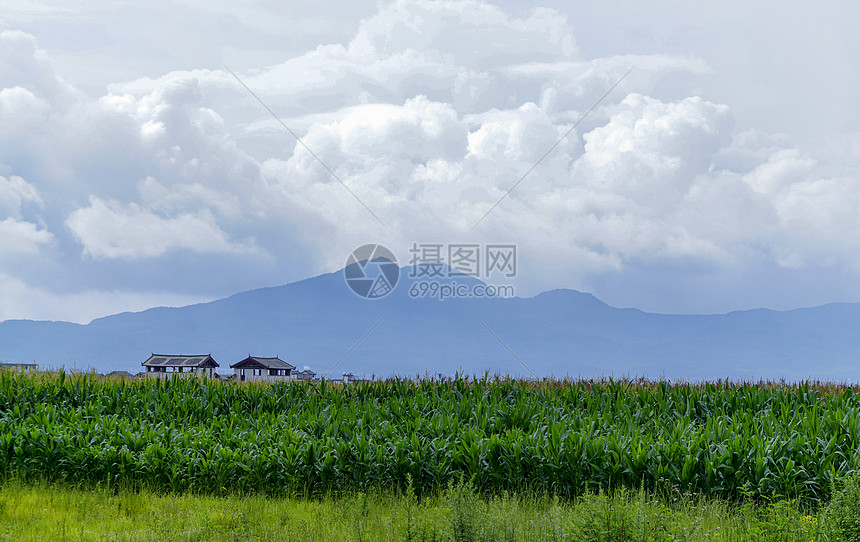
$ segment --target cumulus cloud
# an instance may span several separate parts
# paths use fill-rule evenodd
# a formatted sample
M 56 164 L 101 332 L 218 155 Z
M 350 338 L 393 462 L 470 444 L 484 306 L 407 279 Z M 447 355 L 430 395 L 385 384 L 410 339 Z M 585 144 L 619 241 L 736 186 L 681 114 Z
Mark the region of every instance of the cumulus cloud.
M 249 78 L 249 82 L 279 104 L 286 105 L 286 101 L 278 98 L 288 96 L 293 109 L 345 106 L 372 100 L 401 101 L 420 93 L 440 101 L 450 101 L 467 106 L 480 102 L 514 103 L 515 99 L 507 96 L 516 89 L 508 87 L 505 95 L 494 91 L 504 84 L 504 78 L 498 70 L 526 60 L 568 60 L 578 57 L 573 31 L 564 17 L 551 10 L 539 9 L 522 18 L 511 17 L 498 7 L 476 1 L 440 2 L 403 0 L 380 6 L 379 13 L 362 21 L 355 37 L 345 46 L 337 44 L 323 45 L 314 50 L 267 69 Z
M 30 204 L 41 207 L 43 202 L 36 187 L 19 176 L 11 176 L 7 178 L 0 174 L 0 222 L 0 257 L 6 258 L 28 254 L 37 254 L 41 248 L 51 245 L 55 240 L 53 235 L 43 227 L 32 222 L 22 220 L 24 207 Z M 0 259 L 0 266 L 6 262 Z
M 20 86 L 0 89 L 0 121 L 7 126 L 14 125 L 28 124 L 32 125 L 44 119 L 51 108 L 46 101 L 38 97 L 31 91 Z
M 39 229 L 37 225 L 29 222 L 19 221 L 13 218 L 6 218 L 0 222 L 0 239 L 2 239 L 2 243 L 0 243 L 0 254 L 5 255 L 12 253 L 37 253 L 41 246 L 49 244 L 53 240 L 53 236 L 48 232 L 43 229 Z
M 85 253 L 95 258 L 122 258 L 133 259 L 159 256 L 171 250 L 187 249 L 196 252 L 248 252 L 252 247 L 230 242 L 225 233 L 215 224 L 211 214 L 203 211 L 195 215 L 185 213 L 169 218 L 162 217 L 133 203 L 124 206 L 92 196 L 88 207 L 76 210 L 68 218 L 67 225 L 79 241 L 83 244 Z
M 342 266 L 345 254 L 369 240 L 385 242 L 403 255 L 413 241 L 518 242 L 533 274 L 520 277 L 526 294 L 556 286 L 587 287 L 591 277 L 646 268 L 681 273 L 730 268 L 737 274 L 758 273 L 764 267 L 810 270 L 823 265 L 859 273 L 856 208 L 860 200 L 860 136 L 849 136 L 817 146 L 782 135 L 750 130 L 737 133 L 731 105 L 705 100 L 695 93 L 696 79 L 713 71 L 705 60 L 690 54 L 625 55 L 591 59 L 582 54 L 569 17 L 547 8 L 512 14 L 489 3 L 402 0 L 382 5 L 344 43 L 325 43 L 281 62 L 237 71 L 242 79 L 303 141 L 298 144 L 225 69 L 181 70 L 109 85 L 104 95 L 89 99 L 63 80 L 34 37 L 20 32 L 0 32 L 0 214 L 0 233 L 12 253 L 40 256 L 49 245 L 59 247 L 45 268 L 86 267 L 116 276 L 143 262 L 165 277 L 159 291 L 190 288 L 170 271 L 187 255 L 215 257 L 253 271 L 223 275 L 220 292 L 292 280 Z M 633 74 L 573 131 L 574 123 L 635 63 Z M 79 273 L 74 288 L 94 293 L 98 273 Z M 472 227 L 501 199 L 501 203 L 472 231 Z M 508 191 L 541 160 L 510 195 Z M 388 227 L 383 228 L 362 203 Z
M 20 216 L 21 206 L 27 202 L 32 202 L 42 207 L 43 201 L 36 187 L 19 176 L 12 176 L 7 178 L 0 175 L 0 213 L 6 213 L 7 215 Z
M 75 90 L 56 74 L 48 53 L 39 47 L 36 38 L 32 35 L 20 31 L 2 30 L 0 34 L 0 80 L 5 90 L 27 89 L 28 93 L 57 106 L 63 106 L 79 96 Z

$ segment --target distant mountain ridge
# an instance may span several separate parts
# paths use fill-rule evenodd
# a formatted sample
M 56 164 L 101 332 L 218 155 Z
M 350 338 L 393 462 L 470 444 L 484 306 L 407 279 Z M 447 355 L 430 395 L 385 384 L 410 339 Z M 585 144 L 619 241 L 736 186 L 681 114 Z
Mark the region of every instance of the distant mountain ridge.
M 715 315 L 667 315 L 610 307 L 592 295 L 572 290 L 552 290 L 530 298 L 460 299 L 411 299 L 408 293 L 414 281 L 403 268 L 397 289 L 383 299 L 367 300 L 354 295 L 345 284 L 342 272 L 326 274 L 281 286 L 245 291 L 217 301 L 176 308 L 161 307 L 99 318 L 88 324 L 19 320 L 0 322 L 0 360 L 37 362 L 42 367 L 92 368 L 101 372 L 120 370 L 137 372 L 150 353 L 210 353 L 219 363 L 221 372 L 248 355 L 276 355 L 300 368 L 308 366 L 321 375 L 337 377 L 344 372 L 376 376 L 468 373 L 472 374 L 497 373 L 524 376 L 623 376 L 680 379 L 853 379 L 860 359 L 860 303 L 847 303 L 784 311 L 760 309 Z M 472 287 L 480 282 L 463 276 L 455 281 Z

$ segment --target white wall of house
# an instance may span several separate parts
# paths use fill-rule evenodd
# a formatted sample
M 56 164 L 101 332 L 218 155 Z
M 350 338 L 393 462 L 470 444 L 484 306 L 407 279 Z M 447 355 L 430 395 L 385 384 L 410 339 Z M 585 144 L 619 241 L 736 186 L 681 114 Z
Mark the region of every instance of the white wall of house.
M 148 376 L 158 378 L 169 378 L 174 376 L 181 377 L 186 377 L 203 376 L 214 377 L 215 373 L 215 368 L 174 367 L 169 366 L 167 367 L 163 367 L 166 371 L 158 371 L 150 370 L 154 367 L 148 367 L 145 374 Z
M 234 368 L 234 375 L 236 375 L 238 381 L 259 381 L 272 382 L 293 381 L 297 380 L 294 374 L 288 374 L 271 375 L 269 369 L 238 368 Z

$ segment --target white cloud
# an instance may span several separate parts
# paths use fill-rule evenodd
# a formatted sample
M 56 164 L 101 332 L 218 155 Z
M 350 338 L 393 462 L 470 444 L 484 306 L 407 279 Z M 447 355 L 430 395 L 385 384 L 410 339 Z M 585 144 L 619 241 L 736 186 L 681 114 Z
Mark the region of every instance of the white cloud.
M 510 64 L 524 57 L 572 58 L 577 52 L 573 32 L 565 17 L 552 10 L 539 8 L 522 18 L 511 17 L 503 10 L 493 5 L 472 0 L 460 1 L 399 0 L 381 8 L 378 14 L 364 20 L 349 47 L 359 55 L 385 56 L 399 53 L 405 50 L 430 51 L 444 58 L 446 63 L 477 66 Z M 490 44 L 494 47 L 462 47 L 468 43 Z
M 200 182 L 177 184 L 170 187 L 165 186 L 152 177 L 148 177 L 138 184 L 138 189 L 143 203 L 156 211 L 167 212 L 175 212 L 191 208 L 201 207 L 213 209 L 220 215 L 231 218 L 236 218 L 240 216 L 242 209 L 242 204 L 238 195 L 218 190 L 207 186 Z
M 22 178 L 14 175 L 7 178 L 0 174 L 0 232 L 0 256 L 5 257 L 39 253 L 40 249 L 51 244 L 55 241 L 54 237 L 50 232 L 36 224 L 22 219 L 22 208 L 25 203 L 31 203 L 37 206 L 43 206 L 43 202 L 37 189 Z M 7 263 L 0 259 L 0 264 Z
M 44 205 L 43 201 L 38 191 L 35 186 L 29 183 L 22 178 L 14 175 L 8 178 L 4 177 L 0 174 L 0 217 L 3 214 L 20 217 L 21 205 L 26 202 L 32 202 L 40 206 Z
M 211 301 L 209 297 L 167 292 L 148 292 L 128 290 L 107 291 L 103 290 L 89 290 L 77 292 L 58 293 L 42 287 L 34 286 L 18 278 L 0 273 L 0 298 L 3 302 L 0 306 L 0 321 L 10 319 L 54 320 L 85 324 L 96 318 L 115 313 L 129 311 L 140 311 L 157 306 L 182 306 L 190 304 Z
M 860 197 L 860 136 L 854 134 L 819 143 L 753 130 L 736 131 L 735 105 L 702 98 L 701 85 L 717 76 L 711 59 L 694 52 L 669 53 L 634 50 L 603 57 L 589 57 L 579 36 L 588 20 L 549 9 L 509 11 L 488 3 L 402 0 L 381 5 L 340 40 L 331 39 L 236 72 L 391 231 L 382 228 L 369 212 L 228 73 L 220 69 L 130 68 L 108 86 L 105 95 L 89 98 L 67 83 L 34 36 L 18 32 L 0 32 L 0 214 L 10 253 L 52 257 L 41 280 L 61 279 L 78 291 L 100 291 L 86 273 L 64 278 L 61 270 L 82 267 L 121 277 L 121 265 L 146 265 L 164 278 L 155 290 L 179 291 L 196 285 L 171 283 L 177 258 L 206 255 L 238 266 L 237 253 L 267 273 L 236 287 L 226 271 L 221 283 L 239 288 L 294 279 L 341 266 L 348 251 L 370 240 L 384 241 L 403 254 L 413 241 L 516 241 L 545 273 L 522 277 L 523 293 L 556 286 L 583 287 L 591 277 L 666 268 L 668 273 L 688 273 L 687 265 L 717 273 L 730 266 L 739 276 L 766 268 L 811 270 L 823 265 L 859 274 L 856 207 Z M 589 107 L 635 63 L 638 68 L 583 122 L 559 142 Z M 553 151 L 473 232 L 469 229 L 557 142 Z M 255 11 L 254 24 L 268 29 Z M 56 254 L 41 254 L 54 243 Z
M 51 108 L 46 101 L 38 97 L 31 91 L 20 86 L 0 89 L 0 122 L 7 126 L 14 124 L 33 124 L 44 119 Z
M 34 254 L 39 252 L 40 248 L 51 243 L 54 239 L 51 233 L 30 222 L 20 221 L 10 217 L 0 221 L 0 255 L 6 256 L 18 253 L 23 254 Z
M 193 215 L 184 213 L 172 218 L 162 217 L 133 203 L 124 206 L 117 203 L 103 200 L 91 195 L 90 206 L 73 211 L 65 224 L 83 245 L 84 253 L 96 258 L 120 258 L 133 259 L 159 256 L 171 250 L 186 249 L 195 252 L 246 252 L 254 249 L 251 245 L 244 245 L 231 242 L 215 222 L 212 214 L 205 211 Z
M 36 37 L 20 31 L 1 30 L 0 35 L 0 81 L 5 89 L 23 88 L 28 89 L 40 98 L 56 103 L 61 103 L 69 99 L 72 89 L 54 74 L 52 63 L 46 51 L 38 47 Z
M 633 94 L 623 100 L 606 125 L 599 127 L 584 135 L 586 153 L 577 165 L 583 168 L 584 181 L 593 189 L 601 192 L 605 191 L 630 198 L 638 204 L 646 205 L 655 216 L 671 211 L 698 175 L 708 171 L 714 154 L 730 139 L 731 119 L 726 106 L 712 104 L 695 97 L 685 99 L 675 103 L 664 103 L 655 99 Z

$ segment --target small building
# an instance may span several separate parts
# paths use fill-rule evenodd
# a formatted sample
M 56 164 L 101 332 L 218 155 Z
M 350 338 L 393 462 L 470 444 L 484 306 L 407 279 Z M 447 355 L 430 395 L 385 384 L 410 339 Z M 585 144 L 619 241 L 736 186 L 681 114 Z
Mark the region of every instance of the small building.
M 136 376 L 127 371 L 121 370 L 115 370 L 104 375 L 105 378 L 115 378 L 130 379 Z
M 296 376 L 293 372 L 296 367 L 276 357 L 264 357 L 248 356 L 247 358 L 230 366 L 233 370 L 238 381 L 292 381 L 296 380 Z
M 141 364 L 145 367 L 147 376 L 156 377 L 168 377 L 173 375 L 182 376 L 204 376 L 213 377 L 216 369 L 220 365 L 209 355 L 172 355 L 152 354 L 151 357 Z
M 308 369 L 300 371 L 294 372 L 295 380 L 304 382 L 308 382 L 312 381 L 316 379 L 317 373 L 314 372 Z
M 2 362 L 0 365 L 0 369 L 10 369 L 22 371 L 37 371 L 39 366 L 35 363 L 11 362 Z
M 362 383 L 371 382 L 372 380 L 365 377 L 359 377 L 351 372 L 343 373 L 341 382 L 344 384 L 355 384 Z M 335 380 L 331 382 L 339 382 Z

